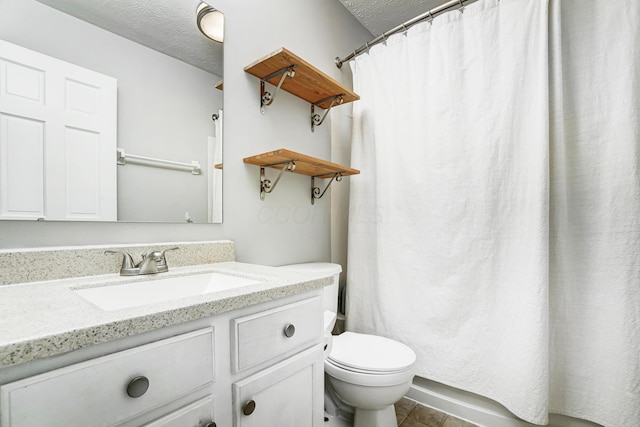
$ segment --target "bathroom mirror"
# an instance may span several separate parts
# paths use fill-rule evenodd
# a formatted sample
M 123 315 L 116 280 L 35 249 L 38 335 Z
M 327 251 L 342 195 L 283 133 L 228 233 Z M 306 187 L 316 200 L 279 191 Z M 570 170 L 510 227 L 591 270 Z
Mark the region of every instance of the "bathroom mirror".
M 0 39 L 58 60 L 117 79 L 117 135 L 112 160 L 117 178 L 117 213 L 112 218 L 120 222 L 222 223 L 222 113 L 223 44 L 205 37 L 199 30 L 196 21 L 200 0 L 164 0 L 160 2 L 140 0 L 1 0 L 0 5 Z M 72 220 L 105 220 L 100 218 L 66 216 L 52 217 L 34 214 L 30 217 L 3 216 L 7 219 Z M 43 192 L 54 185 L 48 182 L 51 171 L 57 177 L 66 173 L 50 165 L 49 171 L 41 173 Z M 22 171 L 21 182 L 38 181 L 38 176 L 27 175 Z M 6 133 L 0 133 L 0 147 L 7 146 Z M 43 197 L 45 209 L 57 197 Z M 75 187 L 87 184 L 76 174 Z M 17 165 L 5 165 L 5 170 L 18 170 Z M 0 110 L 0 118 L 12 116 Z M 0 182 L 0 192 L 7 190 L 4 183 Z M 191 163 L 200 165 L 195 171 L 190 168 Z M 66 153 L 67 164 L 71 156 Z

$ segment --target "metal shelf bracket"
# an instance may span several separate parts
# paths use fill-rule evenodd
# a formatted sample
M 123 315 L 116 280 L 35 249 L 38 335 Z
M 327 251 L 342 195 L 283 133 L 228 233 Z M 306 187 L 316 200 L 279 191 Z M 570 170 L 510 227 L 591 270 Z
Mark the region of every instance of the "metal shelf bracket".
M 263 201 L 265 198 L 265 194 L 270 193 L 274 190 L 277 184 L 286 171 L 293 172 L 296 167 L 295 163 L 295 159 L 287 161 L 263 166 L 260 167 L 260 199 Z M 268 167 L 279 166 L 277 165 L 282 165 L 282 169 L 277 177 L 274 182 L 266 178 L 265 168 Z
M 329 97 L 316 102 L 311 104 L 311 131 L 314 132 L 314 128 L 321 125 L 324 121 L 332 107 L 333 107 L 337 104 L 340 105 L 344 102 L 344 98 L 345 94 L 341 92 L 341 94 Z M 331 103 L 322 116 L 322 117 L 318 114 L 315 113 L 315 106 L 321 104 L 331 100 Z
M 311 204 L 314 205 L 315 200 L 322 198 L 328 189 L 334 181 L 338 182 L 342 181 L 342 172 L 337 172 L 333 174 L 331 179 L 322 192 L 321 192 L 320 188 L 315 186 L 315 177 L 311 176 Z
M 278 91 L 283 84 L 286 78 L 292 78 L 296 75 L 294 70 L 297 66 L 297 64 L 294 64 L 279 70 L 265 77 L 260 80 L 260 99 L 261 105 L 260 112 L 264 114 L 267 106 L 271 105 L 275 99 Z M 273 93 L 273 94 L 265 89 L 265 82 L 277 76 L 281 76 L 280 80 Z

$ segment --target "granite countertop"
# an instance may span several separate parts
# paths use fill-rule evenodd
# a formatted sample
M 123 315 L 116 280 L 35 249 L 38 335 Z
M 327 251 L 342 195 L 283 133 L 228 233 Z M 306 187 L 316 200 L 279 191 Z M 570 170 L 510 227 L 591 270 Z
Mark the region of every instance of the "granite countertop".
M 313 273 L 235 262 L 222 262 L 213 264 L 172 268 L 169 272 L 156 275 L 124 277 L 114 274 L 0 286 L 0 310 L 2 317 L 0 324 L 0 368 L 59 354 L 89 346 L 241 308 L 255 304 L 302 293 L 329 285 L 332 278 Z M 190 275 L 208 272 L 216 272 L 255 279 L 262 282 L 243 287 L 169 301 L 111 311 L 102 310 L 76 294 L 74 289 Z

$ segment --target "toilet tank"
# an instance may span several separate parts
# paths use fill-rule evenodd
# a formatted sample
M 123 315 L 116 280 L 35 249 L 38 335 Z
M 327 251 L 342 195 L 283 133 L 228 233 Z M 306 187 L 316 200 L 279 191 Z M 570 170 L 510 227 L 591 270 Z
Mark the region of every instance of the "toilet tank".
M 292 269 L 323 274 L 327 276 L 333 276 L 333 280 L 332 284 L 323 288 L 323 305 L 325 311 L 329 311 L 337 314 L 339 282 L 339 276 L 342 270 L 342 268 L 340 264 L 322 262 L 313 262 L 311 263 L 307 263 L 286 265 L 281 267 L 282 268 Z

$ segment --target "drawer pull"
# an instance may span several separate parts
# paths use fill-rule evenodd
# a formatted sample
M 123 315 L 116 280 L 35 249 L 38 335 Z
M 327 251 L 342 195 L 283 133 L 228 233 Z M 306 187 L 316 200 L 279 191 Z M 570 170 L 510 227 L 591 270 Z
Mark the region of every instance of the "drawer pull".
M 293 336 L 295 333 L 295 326 L 292 324 L 287 324 L 284 328 L 284 335 L 289 338 Z
M 244 415 L 250 415 L 255 411 L 256 405 L 255 401 L 253 400 L 248 400 L 243 406 L 242 411 Z
M 139 376 L 132 379 L 129 383 L 127 387 L 127 393 L 130 397 L 135 398 L 140 397 L 145 394 L 149 387 L 149 379 L 143 376 Z

